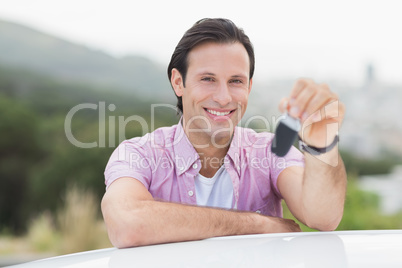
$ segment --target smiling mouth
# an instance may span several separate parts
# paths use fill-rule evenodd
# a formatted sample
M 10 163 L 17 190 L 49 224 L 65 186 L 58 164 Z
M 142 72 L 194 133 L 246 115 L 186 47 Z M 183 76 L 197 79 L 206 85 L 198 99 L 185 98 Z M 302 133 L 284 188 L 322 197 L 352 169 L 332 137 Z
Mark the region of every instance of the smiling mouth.
M 226 116 L 232 113 L 233 112 L 235 111 L 233 110 L 222 112 L 209 109 L 207 109 L 205 108 L 206 111 L 211 114 L 218 116 Z

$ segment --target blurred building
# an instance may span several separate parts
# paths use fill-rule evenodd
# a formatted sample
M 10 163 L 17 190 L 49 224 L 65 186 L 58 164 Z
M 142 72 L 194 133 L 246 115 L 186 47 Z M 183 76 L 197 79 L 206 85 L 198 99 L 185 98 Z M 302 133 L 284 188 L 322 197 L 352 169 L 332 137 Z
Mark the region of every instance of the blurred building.
M 370 63 L 366 69 L 366 74 L 365 79 L 361 87 L 357 88 L 342 89 L 340 96 L 346 107 L 346 116 L 344 125 L 342 128 L 342 147 L 356 154 L 364 157 L 373 158 L 380 156 L 385 153 L 390 153 L 397 154 L 402 156 L 402 121 L 399 117 L 402 113 L 402 85 L 391 85 L 377 80 L 374 66 Z
M 359 181 L 359 185 L 361 189 L 375 193 L 380 197 L 380 207 L 381 211 L 385 214 L 394 214 L 402 211 L 402 194 L 401 196 L 402 188 L 402 166 L 396 166 L 391 174 L 370 176 L 362 176 Z

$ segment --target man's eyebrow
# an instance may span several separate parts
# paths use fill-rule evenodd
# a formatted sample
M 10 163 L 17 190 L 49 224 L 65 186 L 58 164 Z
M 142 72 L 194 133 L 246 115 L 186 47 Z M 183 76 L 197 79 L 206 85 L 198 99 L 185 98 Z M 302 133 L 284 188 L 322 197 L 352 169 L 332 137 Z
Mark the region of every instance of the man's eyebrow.
M 216 74 L 209 72 L 202 72 L 198 74 L 201 75 L 199 76 L 206 75 L 215 76 Z
M 211 72 L 205 71 L 207 72 L 201 72 L 197 75 L 201 76 L 205 75 L 212 76 L 216 76 L 216 74 Z M 247 77 L 247 75 L 239 74 L 235 74 L 237 75 L 232 75 L 231 78 L 241 78 L 246 79 Z
M 248 77 L 245 75 L 238 74 L 236 75 L 230 76 L 233 78 L 241 78 L 245 79 Z

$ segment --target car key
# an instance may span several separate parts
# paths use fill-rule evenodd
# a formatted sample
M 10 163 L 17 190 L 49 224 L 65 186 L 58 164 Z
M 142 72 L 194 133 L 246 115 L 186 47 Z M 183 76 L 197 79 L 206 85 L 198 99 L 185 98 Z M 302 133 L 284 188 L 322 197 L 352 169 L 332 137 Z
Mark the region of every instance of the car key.
M 271 151 L 277 155 L 277 156 L 282 157 L 286 155 L 295 141 L 301 128 L 301 124 L 299 119 L 292 117 L 287 113 L 285 113 L 276 128 L 275 135 L 271 145 Z

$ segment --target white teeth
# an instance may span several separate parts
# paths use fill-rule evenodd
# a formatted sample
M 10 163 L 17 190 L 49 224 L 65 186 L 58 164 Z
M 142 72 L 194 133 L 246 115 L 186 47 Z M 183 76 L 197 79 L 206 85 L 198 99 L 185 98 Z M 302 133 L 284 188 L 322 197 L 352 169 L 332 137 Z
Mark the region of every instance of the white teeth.
M 208 112 L 215 115 L 220 116 L 224 116 L 230 114 L 230 111 L 226 112 L 220 112 L 208 109 L 207 110 Z

